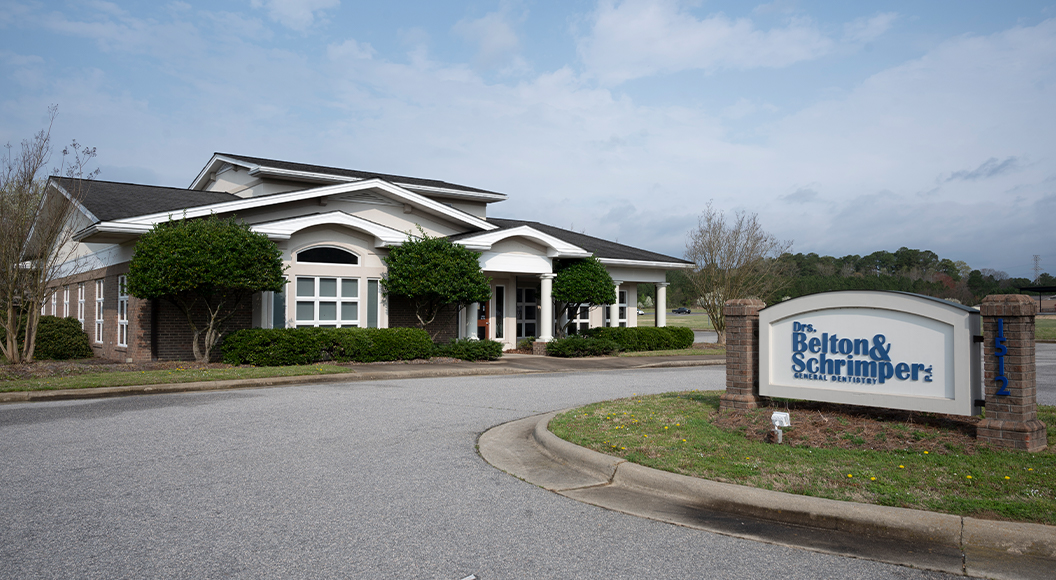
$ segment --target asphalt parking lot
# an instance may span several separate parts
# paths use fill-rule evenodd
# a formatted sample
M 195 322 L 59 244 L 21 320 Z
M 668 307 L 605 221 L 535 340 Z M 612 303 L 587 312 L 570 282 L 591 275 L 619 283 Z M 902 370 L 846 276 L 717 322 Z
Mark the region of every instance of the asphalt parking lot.
M 953 576 L 739 539 L 617 513 L 564 498 L 503 473 L 484 462 L 474 449 L 478 435 L 488 428 L 521 417 L 615 397 L 689 389 L 722 389 L 724 366 L 689 368 L 356 382 L 0 406 L 0 490 L 0 578 L 423 578 L 448 579 L 567 578 L 862 579 L 933 579 Z

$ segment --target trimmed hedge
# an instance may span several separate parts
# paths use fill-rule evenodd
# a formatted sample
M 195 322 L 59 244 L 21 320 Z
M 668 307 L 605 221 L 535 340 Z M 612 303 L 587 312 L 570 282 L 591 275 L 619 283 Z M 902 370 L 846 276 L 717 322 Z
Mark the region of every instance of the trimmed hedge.
M 469 361 L 491 361 L 499 359 L 503 353 L 503 343 L 491 340 L 475 340 L 464 338 L 447 343 L 434 345 L 433 357 L 449 357 Z
M 94 353 L 91 348 L 88 335 L 82 328 L 81 323 L 74 317 L 61 318 L 53 316 L 41 316 L 38 323 L 36 339 L 34 350 L 34 359 L 41 360 L 65 360 L 94 358 Z
M 619 347 L 616 342 L 608 338 L 585 335 L 573 335 L 566 338 L 552 341 L 547 344 L 547 356 L 565 357 L 608 356 L 619 352 Z
M 586 330 L 581 334 L 591 337 L 608 339 L 615 343 L 620 351 L 629 352 L 664 350 L 676 350 L 690 348 L 694 342 L 694 333 L 691 329 L 682 327 L 602 327 Z
M 433 345 L 428 333 L 423 330 L 408 328 L 344 328 L 340 329 L 318 328 L 290 328 L 286 329 L 246 329 L 233 332 L 225 338 L 221 347 L 224 362 L 230 364 L 248 364 L 256 366 L 283 366 L 309 364 L 324 360 L 367 362 L 421 359 L 432 356 Z

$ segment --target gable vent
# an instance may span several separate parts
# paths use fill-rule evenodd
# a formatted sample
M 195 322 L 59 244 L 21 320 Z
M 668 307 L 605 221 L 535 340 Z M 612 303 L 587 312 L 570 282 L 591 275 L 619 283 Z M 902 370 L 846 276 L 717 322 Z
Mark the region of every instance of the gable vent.
M 381 205 L 401 205 L 389 199 L 380 195 L 366 191 L 360 191 L 331 197 L 332 200 L 350 202 Z

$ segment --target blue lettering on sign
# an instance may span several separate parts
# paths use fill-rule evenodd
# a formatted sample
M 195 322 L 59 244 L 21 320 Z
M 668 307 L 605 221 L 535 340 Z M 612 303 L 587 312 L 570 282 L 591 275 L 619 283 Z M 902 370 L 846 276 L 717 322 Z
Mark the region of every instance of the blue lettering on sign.
M 820 381 L 874 384 L 883 384 L 891 380 L 933 382 L 933 366 L 917 362 L 893 362 L 891 356 L 892 347 L 884 334 L 877 334 L 870 338 L 849 338 L 823 332 L 820 337 L 807 337 L 819 331 L 814 325 L 796 321 L 792 325 L 792 370 L 794 378 Z M 820 356 L 811 357 L 812 353 Z
M 997 319 L 998 329 L 994 344 L 998 365 L 997 375 L 995 379 L 1000 387 L 996 394 L 998 396 L 1007 396 L 1012 395 L 1008 389 L 1008 380 L 1004 375 L 1004 357 L 1007 353 L 1007 346 L 1004 344 L 1006 340 L 1003 331 L 1003 319 Z

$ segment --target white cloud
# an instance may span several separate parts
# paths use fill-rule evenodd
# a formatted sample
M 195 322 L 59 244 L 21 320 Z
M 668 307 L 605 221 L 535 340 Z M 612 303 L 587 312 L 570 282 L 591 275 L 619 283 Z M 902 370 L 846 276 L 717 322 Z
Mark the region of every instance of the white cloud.
M 451 28 L 454 33 L 477 46 L 476 65 L 482 68 L 493 68 L 506 64 L 517 56 L 520 46 L 520 39 L 515 29 L 513 20 L 523 20 L 525 14 L 513 15 L 513 5 L 508 2 L 503 2 L 498 11 L 491 12 L 477 19 L 462 19 Z
M 1056 242 L 1049 220 L 1056 202 L 1056 143 L 1050 138 L 1056 128 L 1056 21 L 990 35 L 955 37 L 919 58 L 873 75 L 861 84 L 789 114 L 756 97 L 733 95 L 726 110 L 636 102 L 576 72 L 573 64 L 506 83 L 489 82 L 468 64 L 436 62 L 424 48 L 427 31 L 402 32 L 416 48 L 408 62 L 397 62 L 365 42 L 344 37 L 282 50 L 252 35 L 218 39 L 210 23 L 103 15 L 87 24 L 53 17 L 63 35 L 94 40 L 107 50 L 128 50 L 118 65 L 100 58 L 99 69 L 69 69 L 8 53 L 0 55 L 9 88 L 15 65 L 41 71 L 44 84 L 0 101 L 0 136 L 25 137 L 43 112 L 41 103 L 60 103 L 59 131 L 100 147 L 100 163 L 135 180 L 151 169 L 162 184 L 184 186 L 214 150 L 441 179 L 508 193 L 512 199 L 489 209 L 493 216 L 535 219 L 677 256 L 683 252 L 685 235 L 708 198 L 723 210 L 759 212 L 765 226 L 780 238 L 796 240 L 795 250 L 842 255 L 908 246 L 926 248 L 975 266 L 1010 270 L 1008 256 L 1033 253 Z M 162 89 L 126 81 L 148 68 Z M 731 124 L 753 133 L 750 145 L 730 140 Z M 708 22 L 682 13 L 670 10 L 694 31 Z M 749 61 L 740 56 L 709 65 L 719 68 Z M 740 21 L 723 20 L 732 31 Z M 322 47 L 329 58 L 315 57 Z
M 789 19 L 787 25 L 764 31 L 757 29 L 748 18 L 732 19 L 720 13 L 699 19 L 682 7 L 684 3 L 674 0 L 601 0 L 593 17 L 593 27 L 589 35 L 579 41 L 579 53 L 590 74 L 609 86 L 645 76 L 689 70 L 749 69 L 763 67 L 783 67 L 800 61 L 814 59 L 829 52 L 834 42 L 822 34 L 811 20 L 797 17 Z
M 251 6 L 255 8 L 264 8 L 272 20 L 297 31 L 304 31 L 313 26 L 325 10 L 335 8 L 340 5 L 340 0 L 251 0 Z
M 882 13 L 869 18 L 860 18 L 848 23 L 844 27 L 844 41 L 854 43 L 866 43 L 871 42 L 883 34 L 892 27 L 895 21 L 899 16 L 895 13 Z
M 376 52 L 372 46 L 368 43 L 362 43 L 358 42 L 354 39 L 348 39 L 339 44 L 331 44 L 327 46 L 327 52 L 328 56 L 331 60 L 354 59 L 371 59 Z

